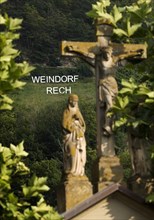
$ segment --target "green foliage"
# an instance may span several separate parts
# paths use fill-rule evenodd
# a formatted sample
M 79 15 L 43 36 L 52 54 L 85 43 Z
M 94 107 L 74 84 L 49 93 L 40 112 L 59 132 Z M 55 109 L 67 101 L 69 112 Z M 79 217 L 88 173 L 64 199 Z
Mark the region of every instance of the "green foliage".
M 32 163 L 30 167 L 32 172 L 38 176 L 39 177 L 43 176 L 47 176 L 47 184 L 50 188 L 50 190 L 46 193 L 45 194 L 46 201 L 47 201 L 54 206 L 55 206 L 56 202 L 56 189 L 59 184 L 60 184 L 62 173 L 62 163 L 60 160 L 60 158 L 54 158 L 56 159 L 51 158 L 50 160 L 44 160 L 44 159 L 40 161 L 36 161 Z
M 115 4 L 111 12 L 109 13 L 108 14 L 107 7 L 109 7 L 111 3 L 110 0 L 101 0 L 97 2 L 95 3 L 97 4 L 92 4 L 92 10 L 87 13 L 88 16 L 94 18 L 94 19 L 103 20 L 104 23 L 112 24 L 112 25 L 116 26 L 116 23 L 122 18 L 122 14 L 117 6 Z
M 39 63 L 48 65 L 53 66 L 61 65 L 60 44 L 61 40 L 90 41 L 95 40 L 95 33 L 93 25 L 91 25 L 91 21 L 85 14 L 86 11 L 90 10 L 91 4 L 96 4 L 94 0 L 83 0 L 77 1 L 71 0 L 67 1 L 57 0 L 46 0 L 45 2 L 41 1 L 31 0 L 23 1 L 15 0 L 13 1 L 8 1 L 5 7 L 9 12 L 12 17 L 19 17 L 23 19 L 23 28 L 21 31 L 21 36 L 19 44 L 19 48 L 22 49 L 22 53 L 19 57 L 20 60 L 25 59 L 30 61 L 33 63 Z M 117 25 L 119 29 L 124 31 L 124 35 L 122 33 L 121 37 L 129 38 L 125 36 L 125 34 L 130 35 L 132 30 L 134 30 L 136 24 L 142 23 L 138 21 L 137 15 L 129 9 L 130 19 L 126 19 L 127 17 L 125 12 L 121 10 L 123 4 L 132 6 L 131 1 L 117 1 L 111 1 L 111 5 L 106 7 L 106 12 L 105 13 L 109 14 L 113 21 Z M 142 17 L 143 24 L 141 29 L 139 27 L 137 33 L 143 36 L 148 31 L 147 27 L 153 29 L 153 25 L 152 20 L 147 19 L 147 14 L 148 10 L 146 9 L 147 12 L 145 13 L 146 17 Z M 145 8 L 142 3 L 140 7 L 143 12 Z M 127 30 L 127 20 L 128 21 L 129 33 Z M 118 4 L 112 7 L 112 3 Z M 146 4 L 148 8 L 149 6 L 148 1 Z M 120 19 L 122 13 L 123 17 Z M 125 7 L 125 11 L 127 11 Z
M 146 202 L 153 203 L 154 201 L 154 193 L 151 193 L 151 194 L 147 196 L 146 201 Z
M 16 118 L 15 114 L 11 111 L 7 112 L 1 112 L 0 117 L 0 141 L 5 140 L 6 147 L 7 145 L 8 147 L 10 143 L 15 143 L 17 142 L 16 135 Z
M 83 61 L 77 62 L 76 67 L 77 76 L 78 74 L 80 79 L 85 79 L 87 77 L 91 77 L 95 74 L 93 74 L 93 69 L 90 69 L 90 66 L 84 62 Z
M 124 173 L 124 181 L 128 182 L 127 181 L 132 175 L 131 161 L 130 154 L 126 147 L 126 145 L 124 151 L 120 152 L 119 156 L 121 163 L 123 167 Z
M 21 31 L 22 33 L 19 46 L 23 53 L 19 58 L 28 60 L 32 63 L 38 64 L 45 64 L 49 66 L 55 66 L 60 65 L 61 54 L 60 49 L 60 41 L 67 39 L 68 40 L 75 40 L 79 41 L 84 40 L 94 40 L 94 31 L 91 25 L 91 21 L 85 16 L 85 12 L 89 10 L 91 4 L 95 0 L 82 0 L 78 1 L 70 0 L 66 1 L 60 0 L 49 0 L 43 1 L 29 0 L 23 1 L 16 0 L 12 1 L 8 1 L 3 10 L 7 10 L 12 17 L 19 17 L 23 19 L 23 28 Z
M 116 152 L 118 155 L 124 152 L 127 147 L 127 140 L 128 142 L 127 138 L 127 134 L 125 130 L 126 129 L 122 129 L 120 127 L 117 131 L 116 133 L 115 131 L 115 140 L 116 148 Z
M 85 63 L 82 61 L 77 61 L 74 65 L 73 67 L 54 67 L 38 65 L 35 65 L 35 69 L 31 74 L 31 76 L 53 76 L 57 75 L 59 76 L 66 75 L 64 76 L 71 75 L 78 75 L 79 77 L 79 79 L 83 79 L 87 77 L 89 77 L 88 78 L 93 76 L 92 70 L 90 69 L 89 65 Z M 31 81 L 31 77 L 27 76 L 23 78 L 26 80 L 24 81 Z
M 1 4 L 7 1 L 8 0 L 0 0 L 0 4 Z
M 43 174 L 48 177 L 48 184 L 51 188 L 50 192 L 46 193 L 46 197 L 49 202 L 54 205 L 56 204 L 55 197 L 55 188 L 59 182 L 60 174 L 62 170 L 62 163 L 63 159 L 62 150 L 62 129 L 61 125 L 62 121 L 62 113 L 67 104 L 68 94 L 64 95 L 46 95 L 45 90 L 47 84 L 32 84 L 28 78 L 28 82 L 23 90 L 13 94 L 16 105 L 12 112 L 2 112 L 0 116 L 0 136 L 2 143 L 9 145 L 10 142 L 17 143 L 24 139 L 26 148 L 29 153 L 29 157 L 25 160 L 32 172 L 39 176 Z M 73 93 L 79 93 L 79 106 L 87 125 L 86 134 L 87 146 L 95 150 L 96 144 L 96 126 L 95 87 L 95 83 L 93 78 L 89 78 L 85 77 L 76 84 L 72 84 L 72 89 Z M 57 75 L 63 74 L 64 69 L 59 68 L 59 73 L 56 72 Z M 90 165 L 87 165 L 88 173 L 90 173 Z M 48 71 L 53 71 L 50 67 Z M 88 158 L 89 162 L 93 161 Z M 43 71 L 43 67 L 39 72 Z
M 154 92 L 150 89 L 152 89 L 149 84 L 148 86 L 147 83 L 141 83 L 138 85 L 133 79 L 129 79 L 129 81 L 123 80 L 122 79 L 122 84 L 123 88 L 120 91 L 113 108 L 114 113 L 119 113 L 119 120 L 116 121 L 115 125 L 118 127 L 124 125 L 130 126 L 136 128 L 140 130 L 140 135 L 146 138 L 150 138 L 151 134 L 151 132 L 150 132 L 154 125 L 153 121 L 154 117 Z
M 121 164 L 123 168 L 124 181 L 127 183 L 127 182 L 132 175 L 133 171 L 132 173 L 132 166 L 131 162 L 130 153 L 128 149 L 128 135 L 126 131 L 126 130 L 125 126 L 124 128 L 120 128 L 116 130 L 115 135 L 115 139 L 116 149 L 115 147 L 116 153 L 120 159 Z
M 127 40 L 134 35 L 137 31 L 141 31 L 141 27 L 145 29 L 145 25 L 148 21 L 151 11 L 152 13 L 151 0 L 139 0 L 129 6 L 118 7 L 117 5 L 112 6 L 114 7 L 109 7 L 111 4 L 110 0 L 104 1 L 106 0 L 98 0 L 95 5 L 94 3 L 92 6 L 92 10 L 86 14 L 88 15 L 88 16 L 98 20 L 100 20 L 104 23 L 106 23 L 110 24 L 114 26 L 114 33 L 118 38 L 121 37 L 126 39 L 124 40 Z
M 34 176 L 30 179 L 28 183 L 23 184 L 21 180 L 23 175 L 25 178 L 29 173 L 29 169 L 22 161 L 23 157 L 25 157 L 29 154 L 24 150 L 23 143 L 22 141 L 19 145 L 15 146 L 11 144 L 9 148 L 0 145 L 0 219 L 3 220 L 9 219 L 12 220 L 40 219 L 49 220 L 53 219 L 57 220 L 62 218 L 58 215 L 53 208 L 46 204 L 44 197 L 42 193 L 48 191 L 49 187 L 46 184 L 46 178 L 43 177 L 39 178 Z M 17 190 L 14 190 L 14 186 L 18 185 Z
M 30 168 L 31 172 L 40 177 L 44 175 L 48 177 L 47 183 L 51 190 L 44 194 L 48 202 L 54 206 L 56 206 L 56 201 L 55 188 L 59 183 L 63 166 L 62 165 L 63 161 L 62 142 L 62 127 L 61 127 L 63 111 L 67 104 L 68 94 L 64 95 L 46 95 L 46 87 L 50 84 L 34 84 L 30 82 L 30 79 L 27 79 L 25 89 L 12 94 L 16 104 L 13 111 L 5 112 L 1 112 L 0 117 L 0 138 L 3 144 L 8 146 L 10 142 L 15 144 L 20 142 L 23 139 L 25 143 L 25 148 L 29 155 L 26 159 L 26 163 Z M 86 77 L 77 83 L 71 83 L 73 93 L 79 93 L 79 105 L 87 126 L 86 132 L 87 148 L 91 148 L 90 154 L 94 152 L 96 147 L 96 124 L 95 85 L 94 78 L 90 77 L 91 78 Z M 60 68 L 55 68 L 53 73 L 53 68 L 45 68 L 45 75 L 47 71 L 56 75 L 65 74 L 69 68 L 64 69 Z M 88 160 L 86 169 L 89 176 L 91 171 L 92 156 L 88 156 Z M 42 74 L 43 68 L 42 68 L 38 74 Z M 65 84 L 58 84 L 58 86 L 62 86 Z
M 89 147 L 94 150 L 96 147 L 96 109 L 95 98 L 94 81 L 92 86 L 92 81 L 88 82 L 85 79 L 83 82 L 83 85 L 86 84 L 87 88 L 87 89 L 83 95 L 82 93 L 81 99 L 79 95 L 79 98 L 82 100 L 79 100 L 79 103 L 80 109 L 84 118 L 86 125 L 86 132 L 85 134 L 87 142 L 87 147 Z M 91 87 L 91 89 L 89 88 L 88 87 Z
M 87 157 L 86 170 L 86 174 L 91 181 L 92 181 L 92 177 L 93 179 L 92 175 L 92 171 L 94 166 L 94 162 L 96 161 L 97 157 L 97 153 L 96 149 L 92 149 L 91 147 L 87 147 L 86 151 Z
M 28 74 L 29 72 L 33 70 L 33 67 L 29 66 L 29 64 L 28 63 L 24 61 L 23 63 L 17 63 L 16 60 L 19 55 L 19 50 L 15 49 L 14 44 L 13 42 L 17 39 L 19 39 L 19 34 L 16 33 L 17 30 L 21 28 L 21 24 L 22 20 L 21 19 L 13 18 L 9 17 L 6 13 L 5 15 L 0 14 L 0 26 L 1 30 L 0 37 L 0 110 L 8 109 L 8 110 L 12 109 L 12 99 L 5 94 L 15 89 L 23 87 L 26 84 L 18 79 Z M 3 2 L 5 1 L 1 1 L 1 3 Z
M 23 142 L 16 146 L 11 143 L 10 148 L 2 146 L 0 143 L 0 220 L 28 220 L 32 219 L 41 220 L 49 220 L 53 219 L 57 220 L 61 218 L 55 210 L 50 206 L 46 203 L 44 197 L 42 193 L 46 192 L 50 189 L 46 184 L 46 179 L 48 178 L 43 177 L 39 178 L 35 176 L 29 179 L 29 183 L 26 182 L 26 179 L 29 174 L 30 170 L 29 169 L 22 160 L 25 156 L 26 158 L 28 154 L 24 149 Z M 13 41 L 19 38 L 19 34 L 16 34 L 16 30 L 20 29 L 21 19 L 12 18 L 5 14 L 4 16 L 0 15 L 0 29 L 2 30 L 0 36 L 0 103 L 0 110 L 11 109 L 12 100 L 5 94 L 17 88 L 21 88 L 25 83 L 19 81 L 20 78 L 28 74 L 33 68 L 26 62 L 21 63 L 17 63 L 16 60 L 19 55 L 19 51 L 14 48 Z M 16 121 L 13 113 L 11 116 L 11 120 L 14 124 Z M 9 134 L 7 130 L 10 130 L 10 127 L 5 127 L 5 131 L 7 135 Z M 10 121 L 6 114 L 4 120 L 8 120 L 9 123 Z M 16 127 L 12 126 L 13 130 Z M 0 3 L 5 2 L 1 0 Z
M 120 25 L 118 26 L 121 27 L 116 29 L 115 28 L 114 33 L 120 37 L 125 36 L 128 38 L 129 38 L 134 35 L 137 31 L 141 31 L 141 27 L 145 26 L 145 24 L 152 11 L 151 2 L 151 0 L 138 0 L 138 1 L 129 6 L 126 6 L 124 12 L 124 18 Z

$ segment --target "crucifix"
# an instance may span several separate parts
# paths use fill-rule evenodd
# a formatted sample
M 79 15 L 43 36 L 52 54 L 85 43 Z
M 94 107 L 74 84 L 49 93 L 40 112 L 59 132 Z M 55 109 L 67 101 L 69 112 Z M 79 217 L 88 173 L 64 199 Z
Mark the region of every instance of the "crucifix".
M 112 106 L 114 102 L 116 96 L 118 92 L 118 86 L 115 78 L 115 74 L 116 68 L 121 61 L 127 59 L 135 60 L 142 59 L 146 58 L 146 44 L 131 44 L 115 43 L 111 42 L 111 38 L 113 34 L 113 26 L 106 24 L 97 22 L 96 28 L 96 32 L 97 42 L 82 42 L 62 41 L 62 55 L 67 56 L 77 56 L 95 68 L 96 88 L 96 100 L 97 134 L 97 147 L 98 157 L 103 157 L 101 156 L 110 157 L 115 156 L 115 147 L 113 129 L 112 131 L 113 123 L 114 118 L 107 115 Z

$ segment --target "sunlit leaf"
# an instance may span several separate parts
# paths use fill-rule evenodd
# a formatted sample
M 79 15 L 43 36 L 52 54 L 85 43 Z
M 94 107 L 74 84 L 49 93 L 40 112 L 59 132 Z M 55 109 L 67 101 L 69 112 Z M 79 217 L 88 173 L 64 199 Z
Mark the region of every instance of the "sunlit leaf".
M 119 9 L 115 4 L 112 11 L 112 12 L 114 19 L 114 24 L 115 24 L 122 18 L 122 14 Z
M 154 100 L 154 91 L 147 93 L 147 95 L 149 98 L 153 98 Z
M 10 31 L 13 31 L 21 28 L 22 19 L 14 18 L 12 18 L 10 17 L 7 22 L 8 27 Z
M 16 82 L 12 82 L 12 86 L 14 89 L 23 87 L 26 83 L 18 80 L 14 81 Z
M 115 125 L 116 127 L 120 127 L 125 124 L 126 124 L 127 120 L 127 118 L 120 118 L 120 119 L 115 121 Z
M 154 193 L 153 193 L 149 195 L 148 195 L 146 199 L 146 202 L 148 202 L 152 203 L 154 200 Z
M 124 35 L 124 36 L 128 36 L 127 32 L 122 29 L 118 28 L 117 28 L 113 30 L 114 33 L 120 37 Z
M 154 99 L 147 99 L 146 98 L 145 103 L 150 103 L 148 104 L 153 103 L 154 103 Z
M 6 20 L 1 14 L 0 16 L 0 25 L 1 25 L 5 24 Z
M 8 0 L 0 0 L 0 4 L 1 4 L 7 1 Z
M 128 18 L 127 23 L 127 27 L 128 37 L 132 36 L 141 26 L 142 24 L 141 23 L 137 24 L 133 24 L 133 25 L 130 24 L 130 20 Z
M 23 142 L 24 144 L 23 140 L 21 143 L 16 146 L 12 144 L 10 145 L 10 149 L 14 152 L 16 156 L 21 157 L 25 157 L 29 154 L 25 151 L 24 150 Z
M 121 84 L 127 88 L 133 89 L 137 87 L 137 85 L 131 81 L 131 82 L 126 81 L 128 80 L 122 79 Z
M 132 88 L 124 88 L 126 87 L 122 88 L 119 92 L 119 94 L 129 93 L 132 94 L 133 92 Z

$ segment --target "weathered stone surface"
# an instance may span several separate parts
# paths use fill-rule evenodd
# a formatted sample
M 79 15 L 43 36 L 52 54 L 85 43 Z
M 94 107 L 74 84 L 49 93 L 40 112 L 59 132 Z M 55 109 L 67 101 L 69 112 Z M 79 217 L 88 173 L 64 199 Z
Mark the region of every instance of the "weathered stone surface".
M 96 162 L 95 168 L 93 176 L 94 176 L 93 180 L 94 184 L 94 192 L 99 191 L 111 184 L 114 183 L 121 183 L 123 180 L 123 169 L 120 163 L 120 161 L 118 157 L 114 156 L 115 157 L 103 157 L 99 158 Z
M 58 211 L 61 213 L 67 210 L 72 208 L 76 205 L 80 203 L 88 198 L 93 195 L 92 189 L 92 185 L 86 176 L 78 176 L 68 175 L 66 181 L 62 184 L 59 187 L 57 191 L 57 197 L 58 207 Z
M 109 136 L 103 136 L 101 140 L 101 146 L 100 150 L 99 155 L 106 157 L 111 156 L 115 156 L 115 145 L 114 134 L 113 134 Z

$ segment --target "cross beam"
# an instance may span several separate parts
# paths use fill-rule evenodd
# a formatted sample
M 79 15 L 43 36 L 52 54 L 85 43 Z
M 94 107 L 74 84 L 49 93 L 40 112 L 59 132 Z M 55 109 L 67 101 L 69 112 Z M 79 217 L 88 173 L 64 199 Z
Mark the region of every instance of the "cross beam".
M 117 84 L 115 78 L 113 77 L 113 73 L 116 66 L 115 63 L 123 59 L 140 60 L 146 59 L 147 55 L 146 48 L 146 44 L 123 44 L 111 42 L 111 38 L 113 31 L 113 26 L 106 24 L 97 25 L 97 30 L 96 34 L 97 38 L 97 42 L 80 42 L 66 41 L 62 41 L 61 50 L 62 56 L 77 56 L 81 58 L 91 65 L 95 68 L 96 86 L 96 106 L 97 116 L 96 114 L 97 120 L 97 144 L 98 156 L 115 156 L 115 150 L 113 146 L 115 146 L 114 141 L 114 136 L 109 125 L 113 122 L 107 117 L 107 112 L 112 105 L 112 104 L 117 92 Z M 106 52 L 105 49 L 111 47 L 112 52 Z M 105 54 L 105 59 L 103 54 Z M 105 127 L 105 131 L 103 130 Z
M 99 42 L 82 42 L 66 41 L 62 41 L 61 48 L 61 54 L 64 56 L 75 56 L 81 54 L 82 54 L 90 58 L 95 58 L 95 50 L 98 46 L 99 48 Z M 147 58 L 147 54 L 146 52 L 147 48 L 145 44 L 125 44 L 113 43 L 108 44 L 113 48 L 113 55 L 116 56 L 121 56 L 122 60 L 123 58 L 127 58 L 133 56 L 133 59 L 145 59 Z M 142 53 L 141 54 L 137 54 L 137 51 L 142 51 Z M 71 48 L 72 50 L 72 52 L 68 49 Z

